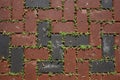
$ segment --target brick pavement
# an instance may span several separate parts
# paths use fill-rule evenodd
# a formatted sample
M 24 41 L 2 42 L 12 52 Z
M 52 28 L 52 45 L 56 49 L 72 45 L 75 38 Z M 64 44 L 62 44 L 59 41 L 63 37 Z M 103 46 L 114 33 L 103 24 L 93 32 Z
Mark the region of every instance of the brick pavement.
M 0 0 L 0 80 L 120 80 L 120 23 L 120 11 L 119 6 L 120 0 Z

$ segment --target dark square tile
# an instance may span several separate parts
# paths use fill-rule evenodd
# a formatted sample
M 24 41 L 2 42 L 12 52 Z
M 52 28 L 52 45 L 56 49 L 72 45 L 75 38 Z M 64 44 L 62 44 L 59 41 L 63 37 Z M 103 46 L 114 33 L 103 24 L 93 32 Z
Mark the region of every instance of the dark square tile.
M 112 7 L 113 1 L 111 0 L 101 0 L 102 7 L 106 9 L 108 8 L 111 9 Z

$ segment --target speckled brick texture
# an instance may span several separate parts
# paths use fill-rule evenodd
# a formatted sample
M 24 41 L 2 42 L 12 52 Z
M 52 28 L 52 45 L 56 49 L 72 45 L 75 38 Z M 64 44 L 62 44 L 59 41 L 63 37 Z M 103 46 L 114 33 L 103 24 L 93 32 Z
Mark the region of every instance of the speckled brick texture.
M 120 15 L 119 17 L 120 11 L 120 0 L 0 0 L 0 80 L 120 80 Z

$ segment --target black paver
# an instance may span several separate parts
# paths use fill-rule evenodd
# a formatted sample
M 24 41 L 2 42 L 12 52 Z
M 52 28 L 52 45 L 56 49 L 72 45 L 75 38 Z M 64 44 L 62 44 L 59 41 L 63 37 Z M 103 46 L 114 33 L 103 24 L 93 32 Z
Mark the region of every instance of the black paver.
M 48 22 L 40 22 L 38 25 L 38 45 L 45 46 L 47 46 L 48 42 L 50 39 L 48 36 L 48 32 L 50 27 Z
M 108 8 L 111 9 L 112 8 L 112 4 L 113 4 L 112 0 L 101 0 L 101 3 L 103 8 L 108 9 Z
M 103 57 L 110 57 L 110 58 L 114 57 L 114 46 L 113 48 L 114 44 L 114 36 L 112 35 L 104 35 L 102 39 L 102 49 Z
M 49 8 L 50 6 L 50 0 L 25 0 L 26 6 L 32 8 L 36 7 L 41 8 Z
M 92 73 L 101 73 L 114 72 L 115 68 L 114 63 L 113 61 L 95 61 L 90 63 L 91 67 L 91 69 L 90 69 Z
M 38 73 L 50 73 L 48 72 L 57 73 L 62 73 L 63 71 L 63 63 L 61 62 L 55 61 L 49 62 L 51 61 L 41 61 L 43 62 L 38 62 Z
M 0 58 L 5 57 L 3 58 L 8 58 L 9 54 L 9 47 L 10 37 L 2 34 L 0 34 Z
M 82 35 L 78 36 L 67 35 L 66 37 L 65 35 L 65 46 L 70 46 L 68 47 L 72 46 L 75 47 L 76 46 L 85 45 L 89 45 L 89 36 Z
M 11 51 L 11 72 L 17 73 L 22 71 L 23 67 L 23 56 L 24 52 L 23 48 L 19 47 L 17 48 L 13 48 Z
M 63 43 L 62 45 L 62 39 L 61 35 L 55 34 L 53 34 L 51 38 L 52 44 L 52 58 L 55 59 L 62 59 L 63 57 L 63 52 L 62 47 Z

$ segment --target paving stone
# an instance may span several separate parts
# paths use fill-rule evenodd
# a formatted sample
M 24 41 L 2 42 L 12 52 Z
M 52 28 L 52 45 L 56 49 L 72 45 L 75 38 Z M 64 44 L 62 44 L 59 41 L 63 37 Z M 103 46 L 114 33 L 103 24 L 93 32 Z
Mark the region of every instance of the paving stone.
M 26 1 L 26 6 L 32 8 L 36 7 L 41 8 L 49 8 L 50 6 L 50 0 L 26 0 L 25 3 Z
M 102 73 L 113 72 L 115 67 L 114 62 L 112 61 L 94 61 L 90 63 L 91 67 L 90 71 L 93 73 Z
M 23 48 L 19 47 L 17 48 L 13 48 L 11 51 L 11 72 L 13 72 L 17 73 L 22 71 L 23 67 L 23 55 L 24 51 L 23 53 Z
M 62 42 L 62 36 L 61 36 L 57 34 L 53 34 L 51 38 L 52 44 L 52 51 L 53 49 L 52 54 L 52 58 L 55 59 L 62 59 L 63 57 L 63 51 L 61 47 L 63 45 Z
M 38 62 L 38 72 L 41 73 L 50 73 L 48 72 L 57 73 L 62 73 L 63 69 L 63 63 L 62 62 L 54 61 L 49 62 L 51 61 L 41 61 L 43 62 Z
M 38 37 L 38 45 L 47 46 L 47 44 L 50 38 L 47 36 L 49 30 L 49 26 L 50 27 L 48 22 L 40 22 L 38 25 L 38 34 L 39 32 Z
M 109 58 L 114 57 L 114 47 L 113 49 L 114 43 L 114 36 L 112 35 L 104 35 L 102 39 L 102 45 L 103 57 L 111 57 Z
M 101 0 L 102 7 L 106 9 L 109 8 L 111 9 L 112 7 L 112 0 Z
M 65 37 L 65 46 L 75 46 L 84 45 L 88 45 L 89 43 L 89 37 L 84 35 L 78 36 L 74 36 L 68 35 L 66 36 Z
M 9 54 L 9 44 L 10 40 L 9 36 L 4 35 L 0 34 L 0 58 L 4 57 L 7 58 L 8 58 Z

